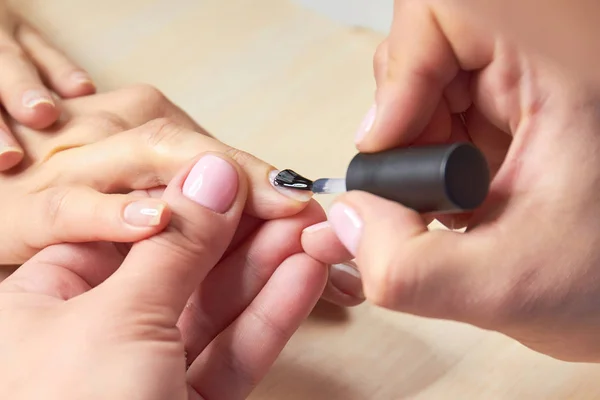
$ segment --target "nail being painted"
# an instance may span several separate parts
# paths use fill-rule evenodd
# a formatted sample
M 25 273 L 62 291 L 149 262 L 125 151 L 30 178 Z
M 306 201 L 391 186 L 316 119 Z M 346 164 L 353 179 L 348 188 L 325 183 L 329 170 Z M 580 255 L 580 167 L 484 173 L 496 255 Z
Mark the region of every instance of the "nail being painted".
M 282 171 L 275 177 L 274 182 L 275 185 L 287 188 L 299 190 L 310 191 L 312 190 L 313 181 L 309 179 L 302 176 L 296 172 L 289 169 L 287 169 Z
M 469 211 L 478 208 L 487 197 L 490 181 L 490 174 L 486 159 L 476 147 L 469 143 L 451 143 L 453 144 L 435 145 L 417 147 L 399 148 L 377 153 L 358 153 L 348 165 L 345 178 L 326 178 L 312 181 L 289 169 L 281 172 L 274 179 L 274 185 L 302 191 L 310 191 L 315 194 L 335 194 L 347 191 L 363 191 L 388 200 L 394 201 L 421 213 L 452 213 Z
M 303 176 L 292 170 L 288 169 L 280 172 L 274 179 L 274 184 L 278 186 L 299 190 L 307 191 L 311 191 L 316 194 L 324 194 L 341 193 L 346 191 L 345 179 L 335 179 L 329 178 L 319 179 L 313 182 L 313 181 Z

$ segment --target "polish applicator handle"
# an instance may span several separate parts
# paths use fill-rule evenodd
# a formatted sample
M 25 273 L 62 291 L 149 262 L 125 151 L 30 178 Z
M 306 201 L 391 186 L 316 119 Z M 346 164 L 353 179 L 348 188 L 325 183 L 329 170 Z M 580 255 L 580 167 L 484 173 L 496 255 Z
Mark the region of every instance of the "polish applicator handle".
M 456 143 L 452 144 L 400 148 L 376 153 L 360 153 L 355 156 L 348 167 L 346 175 L 346 190 L 364 191 L 389 200 L 397 202 L 420 213 L 448 213 L 469 211 L 478 208 L 484 201 L 488 194 L 490 183 L 490 172 L 486 159 L 476 147 L 469 143 Z

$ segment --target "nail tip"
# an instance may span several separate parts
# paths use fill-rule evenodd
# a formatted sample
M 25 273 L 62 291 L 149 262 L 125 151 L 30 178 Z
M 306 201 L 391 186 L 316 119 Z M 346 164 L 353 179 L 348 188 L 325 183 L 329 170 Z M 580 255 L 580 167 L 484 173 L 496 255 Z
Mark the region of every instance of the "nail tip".
M 86 86 L 95 89 L 97 88 L 95 83 L 92 80 L 88 79 L 79 79 L 74 81 L 80 86 Z
M 24 154 L 23 150 L 15 146 L 7 146 L 0 150 L 0 156 L 10 153 L 17 153 L 22 155 Z
M 302 233 L 313 233 L 324 229 L 330 226 L 329 222 L 328 221 L 324 221 L 307 227 L 303 229 Z
M 24 157 L 24 153 L 22 149 L 16 147 L 10 146 L 10 147 L 0 150 L 0 172 L 6 171 L 20 164 Z
M 155 208 L 157 212 L 157 215 L 153 216 L 149 221 L 149 226 L 152 227 L 160 226 L 162 222 L 164 214 L 164 212 L 166 208 L 164 204 L 158 204 Z
M 27 108 L 34 109 L 42 105 L 47 105 L 54 108 L 56 104 L 52 101 L 48 99 L 38 99 L 23 103 Z
M 31 109 L 35 109 L 39 106 L 48 105 L 46 106 L 56 107 L 56 105 L 50 94 L 43 90 L 34 89 L 24 92 L 22 96 L 22 104 L 26 107 Z

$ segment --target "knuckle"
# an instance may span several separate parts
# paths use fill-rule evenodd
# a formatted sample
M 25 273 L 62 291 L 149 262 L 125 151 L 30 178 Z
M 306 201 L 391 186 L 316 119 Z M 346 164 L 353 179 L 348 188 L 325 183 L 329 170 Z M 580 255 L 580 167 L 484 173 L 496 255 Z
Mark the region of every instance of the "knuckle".
M 139 124 L 150 120 L 168 115 L 173 106 L 171 102 L 167 98 L 159 89 L 147 84 L 138 84 L 136 85 L 127 87 L 119 91 L 120 99 L 122 107 L 130 111 L 140 121 Z
M 274 343 L 285 343 L 292 334 L 291 330 L 286 330 L 282 325 L 277 323 L 270 315 L 269 311 L 257 305 L 253 306 L 247 308 L 248 315 L 256 322 L 255 326 L 262 326 L 261 330 L 271 337 Z
M 20 61 L 25 61 L 29 62 L 29 58 L 23 49 L 16 43 L 12 41 L 2 41 L 0 44 L 0 55 L 4 58 L 9 58 L 16 59 Z
M 216 253 L 215 249 L 219 248 L 213 231 L 211 236 L 208 232 L 204 232 L 196 227 L 190 226 L 189 222 L 184 224 L 179 224 L 175 221 L 161 235 L 151 239 L 156 245 L 164 249 L 165 254 L 170 254 L 182 263 L 196 262 L 201 257 L 205 259 Z M 215 259 L 215 263 L 219 260 Z
M 387 41 L 383 41 L 383 42 L 379 44 L 376 50 L 373 60 L 373 66 L 375 71 L 379 71 L 383 68 L 387 61 L 388 43 Z
M 242 387 L 253 387 L 258 383 L 256 377 L 252 372 L 255 368 L 243 361 L 229 348 L 221 348 L 221 355 L 225 369 L 231 373 L 225 376 L 235 377 L 231 380 Z
M 135 104 L 145 104 L 152 108 L 159 107 L 169 102 L 164 94 L 160 90 L 153 86 L 148 84 L 136 84 L 138 85 L 131 86 L 125 89 L 130 96 L 131 100 Z
M 372 266 L 367 269 L 369 272 L 367 277 L 368 281 L 366 282 L 370 287 L 366 296 L 377 306 L 392 309 L 400 309 L 405 307 L 411 297 L 410 292 L 412 288 L 411 279 L 405 274 L 397 274 L 399 261 L 393 258 L 392 259 L 381 261 Z
M 44 226 L 48 227 L 50 231 L 60 231 L 63 220 L 63 216 L 66 210 L 68 210 L 68 205 L 74 189 L 66 187 L 54 187 L 45 190 L 44 193 L 45 198 L 44 205 L 44 220 L 45 218 Z
M 415 312 L 422 314 L 429 314 L 433 309 L 443 313 L 442 308 L 450 307 L 446 302 L 447 298 L 446 293 L 442 296 L 436 292 L 444 278 L 437 275 L 436 271 L 440 271 L 439 267 L 433 264 L 438 262 L 436 258 L 423 257 L 424 251 L 423 246 L 417 242 L 407 243 L 403 246 L 398 246 L 395 250 L 382 255 L 380 261 L 372 268 L 365 269 L 369 271 L 373 270 L 372 280 L 374 284 L 375 292 L 373 302 L 382 307 L 391 309 Z
M 125 120 L 114 113 L 105 111 L 97 111 L 92 115 L 88 115 L 82 118 L 85 120 L 80 124 L 83 126 L 91 126 L 99 129 L 94 132 L 103 137 L 108 137 L 121 132 L 127 130 L 129 127 Z
M 237 164 L 242 165 L 247 165 L 257 163 L 262 163 L 264 162 L 251 154 L 241 150 L 231 147 L 227 146 L 226 150 L 224 152 L 227 156 L 234 160 Z
M 173 143 L 176 143 L 179 137 L 183 134 L 184 130 L 179 124 L 168 118 L 157 118 L 147 123 L 142 130 L 143 135 L 145 135 L 145 142 L 153 150 L 161 152 L 166 147 Z

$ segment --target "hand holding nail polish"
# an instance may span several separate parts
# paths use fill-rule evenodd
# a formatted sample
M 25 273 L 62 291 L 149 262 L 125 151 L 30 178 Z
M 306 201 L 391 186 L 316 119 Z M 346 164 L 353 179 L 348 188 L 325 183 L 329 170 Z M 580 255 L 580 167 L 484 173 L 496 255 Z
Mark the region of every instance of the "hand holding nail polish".
M 346 177 L 335 179 L 328 178 L 311 181 L 290 170 L 285 170 L 276 175 L 274 179 L 275 185 L 283 190 L 293 189 L 300 192 L 312 192 L 318 194 L 329 194 L 355 190 L 370 193 L 386 199 L 394 201 L 421 213 L 451 213 L 471 211 L 479 207 L 487 196 L 490 182 L 489 169 L 486 159 L 480 151 L 469 143 L 455 143 L 447 145 L 402 148 L 371 154 L 358 154 L 352 160 L 347 170 Z
M 359 191 L 340 194 L 329 211 L 329 224 L 304 230 L 302 240 L 304 250 L 316 259 L 336 264 L 354 258 L 359 271 L 367 301 L 386 308 L 425 317 L 459 321 L 506 334 L 535 350 L 567 361 L 600 362 L 600 313 L 595 305 L 600 297 L 600 203 L 597 196 L 600 191 L 600 120 L 597 113 L 600 95 L 576 74 L 570 74 L 550 66 L 547 59 L 525 52 L 508 37 L 477 24 L 449 2 L 410 2 L 396 2 L 391 36 L 380 46 L 374 65 L 377 83 L 376 107 L 369 112 L 357 137 L 359 151 L 375 158 L 382 153 L 469 142 L 480 150 L 489 167 L 490 191 L 482 204 L 466 213 L 434 215 L 449 228 L 467 228 L 463 231 L 428 228 L 429 218 L 417 207 Z M 426 185 L 416 192 L 417 197 L 430 193 L 442 193 L 441 199 L 454 199 L 462 191 L 458 190 L 431 191 Z M 428 176 L 427 168 L 415 161 L 404 169 L 418 176 Z M 446 170 L 460 171 L 456 178 L 470 174 L 469 168 Z M 364 178 L 367 185 L 377 180 L 376 175 Z M 467 161 L 464 154 L 456 161 Z

